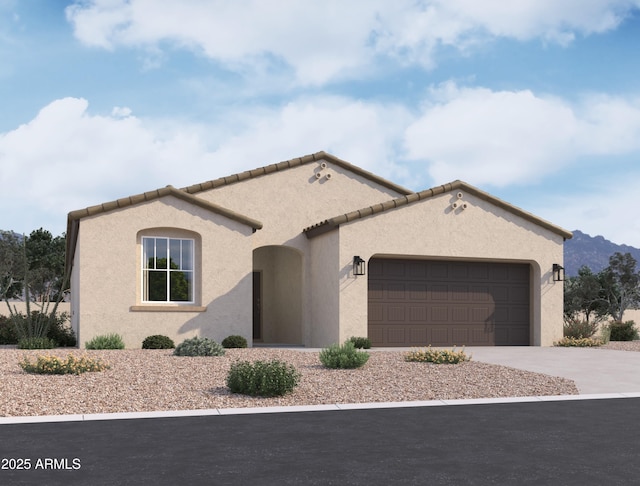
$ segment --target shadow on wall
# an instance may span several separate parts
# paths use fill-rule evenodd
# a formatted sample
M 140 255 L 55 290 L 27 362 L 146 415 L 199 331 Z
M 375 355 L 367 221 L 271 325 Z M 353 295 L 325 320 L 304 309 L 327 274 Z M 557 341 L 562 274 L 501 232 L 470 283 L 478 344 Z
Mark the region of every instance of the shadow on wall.
M 206 304 L 207 310 L 188 320 L 178 329 L 179 341 L 195 336 L 207 337 L 220 343 L 225 337 L 234 334 L 241 335 L 246 338 L 248 342 L 252 342 L 252 275 L 248 274 L 227 292 Z

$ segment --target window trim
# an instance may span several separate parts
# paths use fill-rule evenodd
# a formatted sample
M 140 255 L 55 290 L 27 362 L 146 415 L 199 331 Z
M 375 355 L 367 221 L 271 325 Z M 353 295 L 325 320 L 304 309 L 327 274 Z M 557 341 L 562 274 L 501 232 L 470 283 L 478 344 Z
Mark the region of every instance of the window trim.
M 195 238 L 191 237 L 156 235 L 151 234 L 149 235 L 141 235 L 140 240 L 140 301 L 143 306 L 133 306 L 131 310 L 149 310 L 151 307 L 168 308 L 172 306 L 188 307 L 200 309 L 196 304 L 196 269 L 197 265 L 196 250 L 197 246 Z M 145 300 L 145 273 L 151 269 L 145 268 L 145 239 L 163 239 L 167 241 L 167 255 L 170 255 L 171 247 L 170 240 L 185 240 L 191 242 L 192 256 L 191 254 L 192 266 L 192 270 L 177 270 L 191 273 L 191 300 L 187 301 L 172 301 L 167 299 L 166 301 L 159 301 Z M 165 269 L 153 269 L 156 271 L 161 271 L 165 270 L 169 278 L 167 278 L 167 297 L 170 298 L 170 280 L 171 268 Z M 168 261 L 170 261 L 170 256 L 168 256 Z

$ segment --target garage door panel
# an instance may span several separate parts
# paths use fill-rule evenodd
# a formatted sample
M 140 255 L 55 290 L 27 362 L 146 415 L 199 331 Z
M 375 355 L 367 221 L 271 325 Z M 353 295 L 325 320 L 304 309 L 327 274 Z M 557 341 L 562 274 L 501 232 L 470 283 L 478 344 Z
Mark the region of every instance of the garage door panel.
M 400 346 L 501 345 L 528 345 L 530 332 L 529 281 L 529 265 L 485 262 L 452 262 L 421 260 L 372 259 L 369 263 L 369 336 L 375 346 Z

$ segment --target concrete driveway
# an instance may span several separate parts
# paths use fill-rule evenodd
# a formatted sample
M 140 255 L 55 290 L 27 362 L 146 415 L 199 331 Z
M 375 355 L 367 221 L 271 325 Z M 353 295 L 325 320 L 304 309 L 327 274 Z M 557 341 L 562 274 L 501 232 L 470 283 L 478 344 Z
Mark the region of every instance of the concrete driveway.
M 473 360 L 566 378 L 574 381 L 581 394 L 626 393 L 640 393 L 640 352 L 622 351 L 592 348 L 536 347 L 468 347 L 465 351 L 472 356 Z

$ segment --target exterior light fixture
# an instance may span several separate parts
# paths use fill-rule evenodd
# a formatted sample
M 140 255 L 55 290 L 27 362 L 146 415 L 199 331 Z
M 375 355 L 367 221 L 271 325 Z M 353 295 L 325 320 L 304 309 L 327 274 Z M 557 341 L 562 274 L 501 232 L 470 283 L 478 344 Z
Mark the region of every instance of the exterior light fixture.
M 358 275 L 365 275 L 366 261 L 359 256 L 354 256 L 353 259 L 353 274 L 357 276 Z
M 553 276 L 553 280 L 556 281 L 564 281 L 565 279 L 565 269 L 559 264 L 554 263 L 552 268 Z

